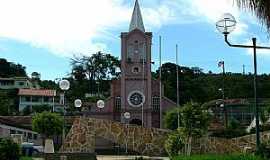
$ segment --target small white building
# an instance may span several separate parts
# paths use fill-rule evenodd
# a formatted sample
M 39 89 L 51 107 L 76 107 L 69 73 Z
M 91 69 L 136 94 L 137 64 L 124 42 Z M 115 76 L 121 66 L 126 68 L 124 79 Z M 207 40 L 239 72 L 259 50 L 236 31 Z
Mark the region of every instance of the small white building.
M 14 137 L 12 136 L 15 135 L 21 135 L 23 143 L 24 142 L 35 143 L 33 144 L 38 145 L 42 144 L 42 141 L 39 134 L 36 132 L 32 131 L 32 130 L 25 127 L 20 126 L 16 126 L 15 123 L 11 122 L 9 122 L 0 118 L 0 138 Z
M 0 78 L 0 89 L 15 89 L 28 88 L 26 89 L 31 88 L 37 88 L 40 86 L 36 86 L 36 83 L 32 83 L 31 81 L 32 80 L 27 77 L 15 77 L 11 78 Z
M 56 90 L 38 89 L 19 89 L 18 95 L 19 97 L 19 111 L 21 111 L 25 108 L 28 107 L 32 108 L 33 106 L 37 106 L 46 105 L 51 106 L 53 109 L 55 106 L 55 104 Z

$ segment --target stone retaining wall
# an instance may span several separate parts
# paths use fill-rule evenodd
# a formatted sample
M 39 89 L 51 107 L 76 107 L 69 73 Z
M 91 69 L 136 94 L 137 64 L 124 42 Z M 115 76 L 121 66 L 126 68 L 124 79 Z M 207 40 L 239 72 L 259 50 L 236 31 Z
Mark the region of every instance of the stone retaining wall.
M 153 128 L 144 128 L 139 126 L 127 125 L 121 123 L 108 120 L 90 118 L 80 117 L 74 121 L 73 125 L 71 129 L 66 138 L 64 145 L 61 147 L 60 152 L 69 153 L 94 153 L 95 147 L 95 137 L 102 137 L 113 142 L 122 146 L 123 148 L 127 144 L 128 149 L 132 150 L 145 155 L 161 155 L 165 154 L 164 143 L 167 138 L 167 136 L 170 131 L 161 129 Z

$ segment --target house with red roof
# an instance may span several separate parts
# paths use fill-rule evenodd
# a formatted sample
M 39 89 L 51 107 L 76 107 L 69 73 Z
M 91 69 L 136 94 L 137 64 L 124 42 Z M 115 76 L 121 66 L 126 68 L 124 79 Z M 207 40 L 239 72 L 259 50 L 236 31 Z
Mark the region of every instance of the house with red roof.
M 30 107 L 30 109 L 34 107 L 32 106 L 37 106 L 46 105 L 51 106 L 53 109 L 55 106 L 55 104 L 56 90 L 42 89 L 19 89 L 18 93 L 19 99 L 19 111 L 23 111 L 25 107 Z

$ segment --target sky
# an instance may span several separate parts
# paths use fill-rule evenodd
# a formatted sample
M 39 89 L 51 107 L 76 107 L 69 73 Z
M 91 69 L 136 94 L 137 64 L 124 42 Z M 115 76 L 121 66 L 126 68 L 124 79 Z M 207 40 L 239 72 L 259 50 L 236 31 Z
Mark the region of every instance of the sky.
M 89 56 L 99 51 L 109 53 L 120 58 L 120 33 L 128 31 L 130 21 L 135 0 L 23 0 L 0 0 L 0 58 L 5 58 L 10 61 L 26 66 L 29 75 L 33 72 L 37 72 L 41 73 L 41 79 L 48 79 L 52 80 L 65 77 L 71 72 L 70 60 L 74 55 L 79 56 L 84 55 Z M 159 36 L 162 36 L 162 63 L 169 62 L 175 63 L 175 45 L 179 44 L 179 64 L 190 67 L 198 67 L 203 68 L 204 73 L 210 71 L 217 73 L 221 72 L 221 68 L 216 67 L 219 60 L 225 61 L 225 67 L 227 72 L 233 72 L 242 73 L 244 64 L 246 73 L 250 72 L 253 73 L 253 54 L 252 50 L 228 47 L 224 41 L 223 35 L 216 30 L 215 24 L 224 13 L 231 13 L 235 18 L 237 22 L 236 29 L 229 35 L 229 39 L 232 43 L 243 44 L 252 44 L 251 37 L 257 37 L 259 45 L 266 45 L 270 46 L 268 34 L 265 27 L 251 14 L 247 11 L 240 11 L 233 0 L 139 0 L 146 30 L 153 33 L 152 59 L 155 63 L 152 67 L 153 70 L 157 69 L 159 64 L 158 54 Z M 258 53 L 258 72 L 270 74 L 270 50 L 260 50 Z

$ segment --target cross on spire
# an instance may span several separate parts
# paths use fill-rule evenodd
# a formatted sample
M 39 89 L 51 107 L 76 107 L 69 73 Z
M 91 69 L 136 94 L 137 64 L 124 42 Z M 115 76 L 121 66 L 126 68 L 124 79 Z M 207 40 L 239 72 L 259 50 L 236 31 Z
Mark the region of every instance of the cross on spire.
M 136 0 L 135 3 L 135 4 L 133 12 L 132 17 L 129 28 L 129 32 L 133 31 L 134 29 L 138 29 L 142 31 L 143 32 L 145 32 L 145 30 L 144 26 L 141 12 L 140 7 L 138 1 L 139 0 Z

